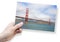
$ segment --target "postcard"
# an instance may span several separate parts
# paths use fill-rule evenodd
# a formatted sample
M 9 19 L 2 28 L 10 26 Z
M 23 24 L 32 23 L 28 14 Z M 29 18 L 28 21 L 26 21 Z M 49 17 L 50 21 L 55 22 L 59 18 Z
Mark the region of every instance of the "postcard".
M 15 19 L 16 24 L 22 21 L 24 22 L 24 26 L 23 24 L 22 29 L 28 29 L 33 30 L 37 30 L 42 31 L 40 30 L 45 31 L 49 31 L 54 32 L 55 30 L 55 24 L 57 11 L 57 5 L 50 5 L 46 4 L 48 5 L 44 4 L 38 4 L 25 2 L 17 2 L 16 15 L 16 21 Z

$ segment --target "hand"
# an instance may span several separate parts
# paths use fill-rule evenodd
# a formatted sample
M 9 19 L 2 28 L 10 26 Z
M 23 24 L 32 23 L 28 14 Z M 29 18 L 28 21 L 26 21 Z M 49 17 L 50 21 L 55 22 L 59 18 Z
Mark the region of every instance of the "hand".
M 18 33 L 21 33 L 21 27 L 23 24 L 23 22 L 20 22 L 20 23 L 14 26 L 14 23 L 10 23 L 7 27 L 0 35 L 0 42 L 3 42 L 11 40 L 14 36 L 15 35 Z

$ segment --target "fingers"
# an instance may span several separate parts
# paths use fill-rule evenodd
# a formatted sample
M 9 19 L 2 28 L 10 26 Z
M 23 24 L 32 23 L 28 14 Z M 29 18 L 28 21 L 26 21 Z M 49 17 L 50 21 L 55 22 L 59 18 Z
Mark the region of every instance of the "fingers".
M 16 33 L 21 33 L 22 31 L 22 29 L 18 29 L 20 30 L 16 30 Z
M 19 28 L 23 25 L 23 22 L 21 22 L 16 25 L 14 27 L 15 30 Z

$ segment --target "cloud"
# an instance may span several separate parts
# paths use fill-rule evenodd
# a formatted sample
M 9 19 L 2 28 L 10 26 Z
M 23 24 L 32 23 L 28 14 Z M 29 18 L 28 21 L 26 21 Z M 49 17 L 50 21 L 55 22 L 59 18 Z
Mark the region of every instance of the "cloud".
M 22 16 L 24 17 L 26 13 L 26 8 L 29 8 L 29 18 L 39 19 L 43 20 L 48 21 L 49 19 L 50 18 L 52 22 L 55 22 L 55 18 L 57 13 L 57 10 L 55 5 L 45 5 L 39 4 L 41 5 L 37 4 L 24 3 L 20 2 L 22 3 L 18 3 L 17 6 L 17 15 Z

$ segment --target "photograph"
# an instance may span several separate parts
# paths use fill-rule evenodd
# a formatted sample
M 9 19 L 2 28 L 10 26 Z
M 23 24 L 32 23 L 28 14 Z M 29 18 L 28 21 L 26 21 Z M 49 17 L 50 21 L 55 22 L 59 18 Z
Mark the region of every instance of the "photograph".
M 26 29 L 29 30 L 27 29 L 32 30 L 45 31 L 47 31 L 54 32 L 55 30 L 56 17 L 57 13 L 57 5 L 43 4 L 32 3 L 26 2 L 17 2 L 16 13 L 16 14 L 15 18 L 16 16 L 15 20 L 15 24 L 17 24 L 21 22 L 24 22 L 24 26 L 23 24 L 22 29 Z

